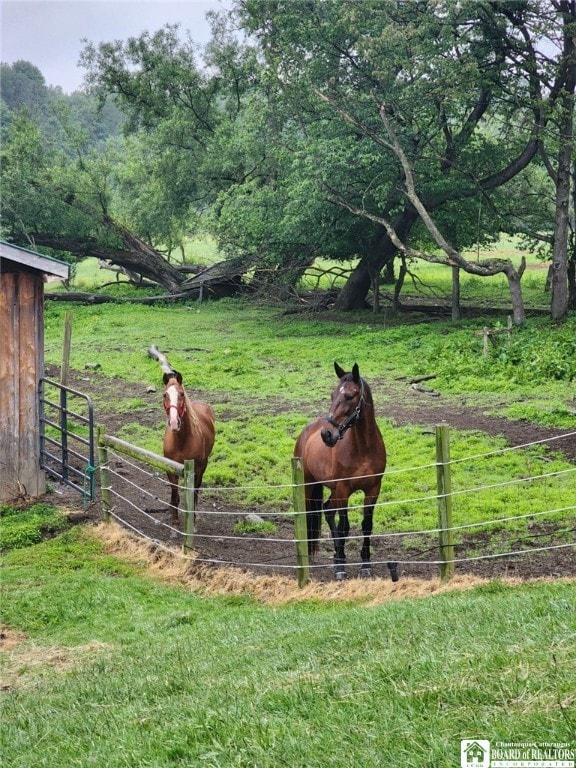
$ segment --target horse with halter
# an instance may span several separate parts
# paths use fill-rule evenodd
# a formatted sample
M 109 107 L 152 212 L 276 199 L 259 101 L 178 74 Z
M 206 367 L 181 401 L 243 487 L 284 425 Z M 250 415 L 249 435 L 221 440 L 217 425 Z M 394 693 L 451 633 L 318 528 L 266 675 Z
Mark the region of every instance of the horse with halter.
M 160 361 L 163 373 L 163 382 L 165 386 L 163 402 L 167 420 L 163 443 L 163 453 L 165 457 L 181 463 L 187 460 L 194 460 L 194 499 L 196 508 L 198 498 L 198 494 L 206 467 L 215 441 L 215 418 L 213 408 L 203 401 L 191 400 L 184 389 L 182 375 L 170 366 L 165 356 L 153 345 L 148 352 L 149 356 Z M 167 475 L 171 488 L 172 525 L 178 525 L 178 508 L 180 500 L 178 480 L 178 476 L 168 471 Z
M 302 459 L 304 475 L 308 531 L 308 548 L 311 556 L 318 552 L 323 509 L 333 540 L 336 579 L 341 580 L 346 577 L 345 565 L 346 561 L 345 544 L 349 533 L 348 504 L 350 496 L 358 490 L 364 493 L 362 528 L 363 540 L 361 551 L 361 576 L 372 577 L 370 554 L 374 507 L 379 495 L 382 478 L 386 465 L 386 448 L 375 417 L 372 393 L 368 383 L 360 376 L 358 364 L 354 364 L 351 372 L 345 372 L 335 361 L 334 366 L 339 382 L 333 390 L 330 412 L 327 416 L 318 417 L 307 425 L 297 439 L 294 454 Z M 388 566 L 393 582 L 398 580 L 397 563 L 389 562 Z M 331 492 L 329 497 L 323 504 L 323 490 L 325 486 Z

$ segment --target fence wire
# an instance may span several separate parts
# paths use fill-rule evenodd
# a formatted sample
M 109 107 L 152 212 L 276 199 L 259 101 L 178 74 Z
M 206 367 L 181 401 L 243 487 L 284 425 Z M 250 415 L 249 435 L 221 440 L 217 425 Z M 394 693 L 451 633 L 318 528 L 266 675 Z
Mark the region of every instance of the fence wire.
M 206 531 L 200 524 L 193 540 L 200 544 L 199 550 L 211 545 L 235 544 L 235 550 L 258 548 L 259 554 L 268 545 L 286 545 L 287 554 L 239 560 L 237 556 L 214 555 L 208 556 L 203 552 L 191 555 L 175 549 L 174 544 L 184 537 L 184 532 L 157 516 L 172 511 L 170 505 L 162 501 L 160 495 L 149 491 L 122 470 L 126 467 L 146 478 L 148 482 L 168 487 L 169 483 L 161 471 L 151 469 L 108 447 L 121 469 L 108 462 L 106 466 L 110 481 L 108 490 L 115 502 L 110 512 L 110 516 L 142 538 L 161 548 L 195 563 L 232 566 L 248 569 L 268 569 L 294 571 L 300 567 L 294 562 L 296 543 L 310 540 L 296 538 L 292 529 L 285 535 L 272 535 L 268 532 L 255 535 L 248 525 L 245 533 L 238 534 Z M 398 541 L 393 557 L 394 561 L 404 566 L 438 566 L 444 563 L 443 559 L 422 559 L 422 556 L 441 548 L 437 540 L 428 547 L 426 540 L 448 530 L 463 540 L 454 543 L 456 555 L 450 562 L 466 564 L 507 559 L 573 548 L 576 542 L 570 541 L 520 549 L 507 547 L 506 551 L 456 556 L 463 548 L 478 548 L 479 544 L 465 541 L 467 533 L 495 528 L 498 535 L 493 535 L 493 544 L 515 544 L 545 537 L 574 535 L 575 527 L 514 536 L 513 530 L 503 535 L 501 529 L 507 523 L 544 520 L 576 511 L 576 503 L 517 515 L 507 515 L 442 529 L 438 527 L 415 530 L 372 533 L 371 538 L 375 558 L 371 562 L 371 566 L 382 566 L 390 562 L 392 554 L 385 559 L 379 558 L 381 546 Z M 249 513 L 235 500 L 241 492 L 288 490 L 286 506 L 290 505 L 295 483 L 265 486 L 202 487 L 202 499 L 212 496 L 225 500 L 229 495 L 231 509 L 224 509 L 215 502 L 195 511 L 198 521 L 222 518 L 235 518 L 241 525 Z M 568 477 L 576 468 L 570 468 L 452 491 L 449 495 L 455 497 L 503 488 Z M 287 508 L 281 511 L 258 510 L 257 517 L 265 524 L 292 524 L 296 511 Z M 379 502 L 374 509 L 375 515 L 378 509 L 437 502 L 440 495 L 436 494 Z M 540 440 L 535 442 L 452 460 L 449 464 L 461 464 L 466 461 L 473 462 L 550 441 Z M 438 462 L 422 466 L 398 469 L 386 475 L 437 468 Z M 310 563 L 310 570 L 332 568 L 332 562 Z M 363 534 L 352 533 L 346 537 L 347 543 L 362 542 Z M 142 500 L 162 504 L 162 509 L 151 510 L 143 507 Z M 330 549 L 332 542 L 328 535 L 318 539 L 319 544 Z M 346 565 L 353 567 L 362 563 L 352 555 Z M 576 431 L 550 439 L 558 440 L 576 436 Z M 362 510 L 363 504 L 348 506 L 349 512 Z M 128 490 L 123 494 L 118 488 L 123 482 Z M 412 555 L 405 555 L 410 538 Z M 139 495 L 138 502 L 130 498 L 129 493 Z M 129 510 L 133 519 L 129 520 L 123 510 Z

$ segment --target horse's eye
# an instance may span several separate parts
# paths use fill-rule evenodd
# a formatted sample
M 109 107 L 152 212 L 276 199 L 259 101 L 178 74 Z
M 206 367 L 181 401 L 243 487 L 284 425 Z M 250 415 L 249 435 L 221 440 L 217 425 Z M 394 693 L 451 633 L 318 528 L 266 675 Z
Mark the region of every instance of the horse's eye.
M 345 398 L 348 401 L 352 401 L 350 400 L 354 399 L 355 394 L 346 393 Z

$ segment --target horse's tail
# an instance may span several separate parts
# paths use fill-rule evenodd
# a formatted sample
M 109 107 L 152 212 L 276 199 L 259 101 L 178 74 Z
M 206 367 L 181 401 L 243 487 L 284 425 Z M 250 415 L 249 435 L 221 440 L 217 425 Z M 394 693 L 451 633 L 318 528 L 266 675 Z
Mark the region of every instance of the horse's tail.
M 308 545 L 309 555 L 315 555 L 319 550 L 319 541 L 321 532 L 322 512 L 322 485 L 311 489 L 312 497 L 308 499 L 307 524 Z

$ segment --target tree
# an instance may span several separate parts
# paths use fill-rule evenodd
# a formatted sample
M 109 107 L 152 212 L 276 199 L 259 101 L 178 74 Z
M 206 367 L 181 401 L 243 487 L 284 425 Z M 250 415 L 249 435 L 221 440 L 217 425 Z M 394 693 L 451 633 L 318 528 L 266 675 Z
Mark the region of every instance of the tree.
M 43 74 L 36 66 L 25 60 L 19 60 L 11 65 L 1 63 L 0 68 L 0 90 L 2 98 L 10 110 L 18 110 L 25 106 L 31 112 L 40 112 L 44 110 L 48 96 L 48 91 Z
M 16 114 L 13 118 L 8 130 L 8 139 L 2 149 L 2 170 L 3 204 L 2 236 L 12 242 L 33 247 L 47 248 L 59 256 L 72 255 L 80 259 L 89 256 L 106 259 L 152 279 L 173 293 L 179 292 L 185 277 L 167 262 L 147 244 L 119 223 L 110 213 L 110 192 L 106 185 L 107 172 L 104 155 L 97 153 L 95 157 L 83 156 L 73 162 L 60 150 L 43 137 L 39 129 L 26 117 Z
M 416 210 L 402 190 L 402 170 L 397 158 L 392 157 L 376 120 L 380 104 L 384 104 L 413 171 L 421 201 L 438 222 L 458 222 L 453 247 L 458 251 L 476 239 L 495 235 L 494 227 L 478 233 L 478 201 L 498 211 L 499 190 L 535 159 L 564 77 L 556 62 L 541 55 L 535 43 L 553 30 L 539 3 L 504 4 L 483 2 L 445 3 L 317 2 L 274 4 L 253 0 L 239 1 L 236 8 L 248 32 L 257 37 L 270 71 L 275 72 L 278 97 L 293 102 L 293 114 L 309 116 L 309 122 L 342 120 L 360 143 L 368 142 L 374 154 L 370 179 L 357 176 L 354 164 L 349 162 L 350 174 L 335 192 L 348 209 L 375 221 L 390 220 L 402 239 L 418 236 Z M 380 227 L 373 251 L 362 258 L 338 302 L 344 310 L 361 305 L 374 275 L 398 252 L 388 233 Z M 318 164 L 317 183 L 334 188 L 334 166 L 329 142 Z M 313 102 L 313 93 L 329 107 L 329 113 Z M 507 130 L 512 122 L 516 131 Z
M 554 231 L 552 269 L 551 317 L 553 321 L 562 320 L 567 314 L 569 305 L 568 282 L 570 210 L 570 198 L 571 176 L 576 163 L 573 159 L 576 146 L 574 135 L 574 120 L 576 81 L 576 2 L 572 0 L 561 0 L 554 4 L 562 21 L 562 54 L 563 84 L 558 101 L 558 127 L 559 141 L 557 167 L 554 177 L 556 190 L 556 221 Z M 574 276 L 576 260 L 576 206 L 573 211 L 572 230 L 572 279 L 573 301 L 576 294 Z M 576 202 L 576 190 L 572 191 Z M 573 183 L 576 187 L 576 174 Z
M 187 276 L 168 263 L 152 244 L 157 232 L 146 227 L 132 231 L 123 218 L 127 206 L 118 203 L 118 168 L 126 166 L 124 155 L 110 137 L 118 141 L 118 110 L 105 104 L 97 113 L 95 99 L 77 94 L 69 98 L 45 89 L 40 91 L 43 97 L 8 110 L 9 119 L 4 129 L 2 148 L 3 236 L 14 243 L 47 249 L 55 255 L 72 260 L 95 256 L 157 282 L 171 293 L 179 293 Z M 21 65 L 17 70 L 20 78 L 31 72 L 34 86 L 43 82 L 41 73 L 32 66 Z M 165 221 L 159 214 L 155 223 L 164 227 L 159 236 L 166 232 Z M 31 87 L 23 91 L 36 91 Z

